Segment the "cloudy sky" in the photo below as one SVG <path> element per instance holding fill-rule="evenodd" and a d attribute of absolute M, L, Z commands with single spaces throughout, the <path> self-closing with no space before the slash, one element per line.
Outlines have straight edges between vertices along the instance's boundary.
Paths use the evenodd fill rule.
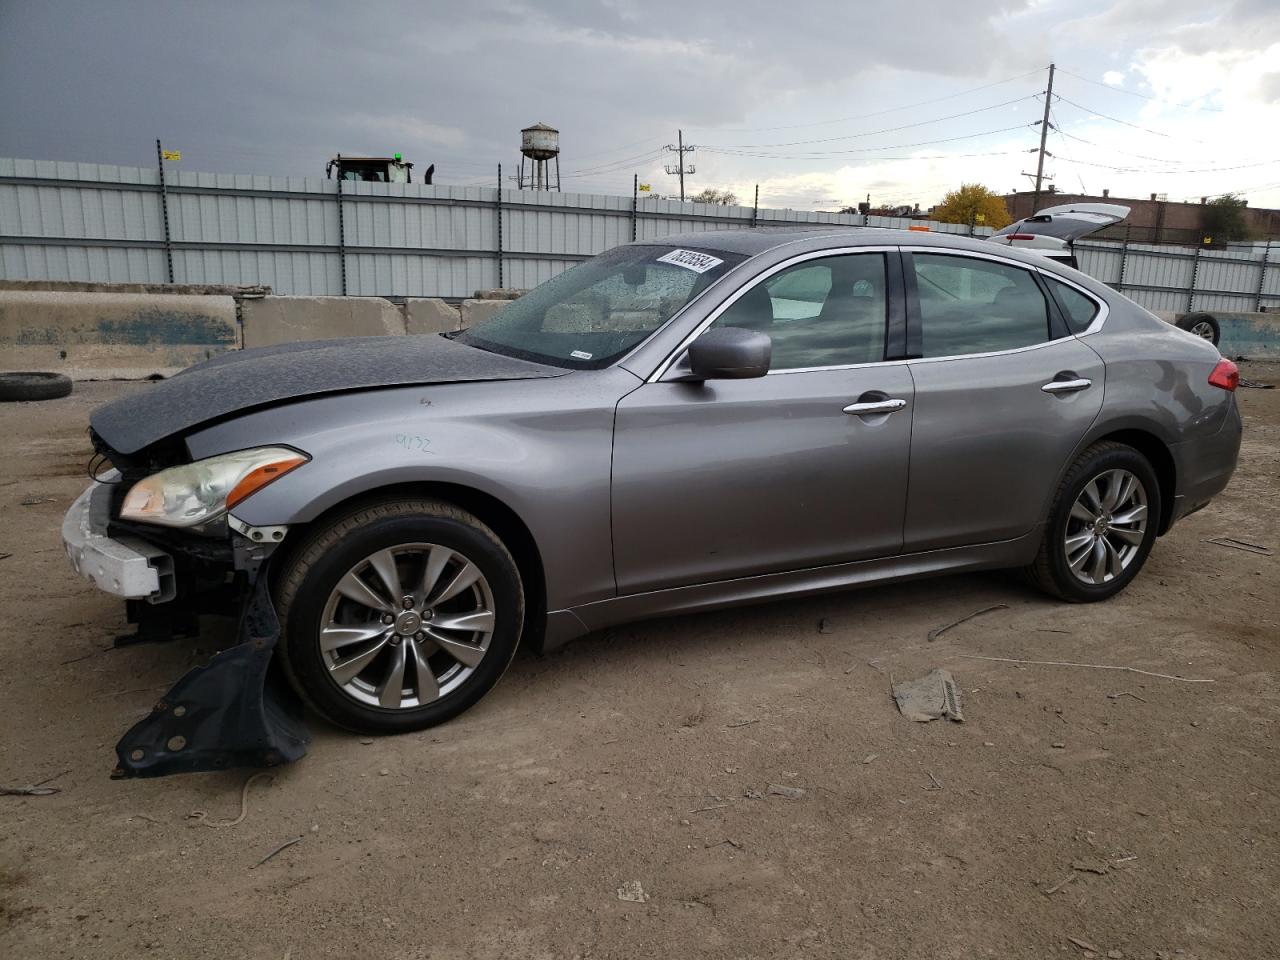
<path fill-rule="evenodd" d="M 677 186 L 662 170 L 679 127 L 697 150 L 687 188 L 728 187 L 748 202 L 758 182 L 763 205 L 821 210 L 871 197 L 873 204 L 932 203 L 963 180 L 1004 192 L 1029 185 L 1049 61 L 1058 63 L 1047 166 L 1060 190 L 1185 199 L 1238 190 L 1255 206 L 1280 206 L 1280 3 L 1275 0 L 1130 0 L 992 0 L 981 5 L 942 0 L 735 0 L 731 3 L 654 0 L 385 0 L 372 4 L 146 0 L 0 0 L 0 156 L 148 165 L 154 162 L 154 138 L 182 152 L 186 170 L 319 175 L 333 153 L 402 154 L 421 168 L 434 161 L 439 183 L 493 183 L 499 161 L 509 173 L 518 159 L 519 128 L 543 120 L 561 129 L 564 189 L 630 194 L 632 173 L 667 195 Z"/>

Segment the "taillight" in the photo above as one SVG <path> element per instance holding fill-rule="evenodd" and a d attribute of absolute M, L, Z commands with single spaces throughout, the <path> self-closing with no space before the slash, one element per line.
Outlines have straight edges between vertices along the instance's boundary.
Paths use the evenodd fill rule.
<path fill-rule="evenodd" d="M 1209 384 L 1231 392 L 1235 391 L 1239 382 L 1239 371 L 1237 365 L 1229 359 L 1223 358 L 1218 361 L 1208 379 Z"/>

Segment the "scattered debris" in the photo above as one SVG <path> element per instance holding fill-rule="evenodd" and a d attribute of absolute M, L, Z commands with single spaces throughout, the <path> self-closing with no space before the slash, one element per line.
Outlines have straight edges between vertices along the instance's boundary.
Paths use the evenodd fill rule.
<path fill-rule="evenodd" d="M 1064 879 L 1051 887 L 1043 891 L 1046 896 L 1051 896 L 1070 883 L 1076 878 L 1077 874 L 1073 872 Z"/>
<path fill-rule="evenodd" d="M 933 786 L 931 787 L 926 787 L 925 789 L 941 790 L 943 787 L 941 783 L 930 771 L 926 771 L 927 774 L 932 782 Z"/>
<path fill-rule="evenodd" d="M 1052 748 L 1057 749 L 1065 749 L 1066 745 L 1065 742 L 1058 741 L 1051 744 Z"/>
<path fill-rule="evenodd" d="M 0 786 L 0 796 L 44 796 L 53 795 L 61 792 L 60 788 L 52 787 L 43 787 L 32 785 L 33 786 L 16 787 Z"/>
<path fill-rule="evenodd" d="M 726 838 L 716 842 L 712 842 L 705 845 L 703 849 L 708 849 L 726 844 L 731 846 L 736 849 L 742 849 L 742 844 L 739 842 L 730 838 Z"/>
<path fill-rule="evenodd" d="M 1214 679 L 1199 679 L 1152 672 L 1133 667 L 1059 661 L 1044 661 L 959 654 L 960 658 L 997 662 L 1002 662 L 1026 665 L 1042 665 L 1063 666 L 1110 670 L 1126 671 L 1157 678 L 1190 683 L 1214 683 Z"/>
<path fill-rule="evenodd" d="M 776 795 L 791 800 L 796 800 L 805 796 L 806 792 L 804 789 L 771 783 L 768 786 L 767 792 L 772 795 Z"/>
<path fill-rule="evenodd" d="M 113 644 L 106 647 L 98 648 L 91 652 L 77 657 L 62 661 L 59 665 L 67 665 L 79 662 L 93 657 L 105 652 L 117 649 Z"/>
<path fill-rule="evenodd" d="M 56 794 L 61 792 L 61 788 L 49 787 L 45 785 L 63 776 L 70 772 L 69 768 L 28 786 L 16 787 L 8 787 L 0 786 L 0 795 L 19 796 L 47 796 Z"/>
<path fill-rule="evenodd" d="M 56 498 L 50 497 L 32 497 L 20 501 L 20 505 L 25 506 L 35 505 L 43 503 L 56 502 Z"/>
<path fill-rule="evenodd" d="M 764 800 L 764 794 L 753 788 L 747 788 L 744 792 L 744 796 L 748 799 L 759 800 Z"/>
<path fill-rule="evenodd" d="M 195 810 L 188 814 L 187 819 L 193 820 L 206 826 L 216 828 L 237 826 L 244 821 L 247 815 L 247 797 L 250 787 L 257 779 L 264 778 L 274 780 L 274 774 L 259 772 L 247 778 L 242 788 L 241 796 L 240 811 L 239 815 L 233 820 L 219 821 L 210 820 L 207 812 L 203 810 Z"/>
<path fill-rule="evenodd" d="M 880 755 L 872 753 L 866 756 L 862 761 L 863 764 L 869 764 L 873 762 Z"/>
<path fill-rule="evenodd" d="M 0 560 L 8 559 L 14 555 L 11 553 L 0 553 Z"/>
<path fill-rule="evenodd" d="M 374 743 L 374 740 L 371 738 L 360 739 L 360 743 L 363 745 L 370 745 Z"/>
<path fill-rule="evenodd" d="M 758 718 L 750 718 L 727 724 L 726 727 L 733 728 L 741 727 L 758 722 Z"/>
<path fill-rule="evenodd" d="M 1239 378 L 1237 386 L 1243 388 L 1268 389 L 1274 389 L 1276 385 L 1269 383 L 1243 378 Z"/>
<path fill-rule="evenodd" d="M 903 716 L 913 721 L 926 722 L 945 717 L 957 722 L 963 722 L 959 689 L 948 670 L 934 669 L 923 677 L 898 683 L 891 680 L 893 696 Z"/>
<path fill-rule="evenodd" d="M 388 768 L 382 768 L 378 771 L 380 776 L 387 776 L 391 773 Z"/>
<path fill-rule="evenodd" d="M 1229 537 L 1212 537 L 1201 541 L 1230 548 L 1265 556 L 1273 556 L 1273 551 L 1269 547 L 1244 541 Z"/>
<path fill-rule="evenodd" d="M 255 869 L 264 864 L 289 847 L 302 841 L 305 837 L 300 835 L 281 844 L 256 863 L 249 869 Z"/>
<path fill-rule="evenodd" d="M 1127 696 L 1133 698 L 1133 699 L 1143 703 L 1148 703 L 1145 699 L 1129 691 L 1122 691 L 1122 692 L 1106 695 L 1110 699 L 1118 699 Z"/>
<path fill-rule="evenodd" d="M 688 811 L 689 815 L 728 807 L 728 804 L 721 803 L 702 807 Z"/>
<path fill-rule="evenodd" d="M 1072 869 L 1079 872 L 1087 872 L 1099 875 L 1105 875 L 1110 872 L 1110 866 L 1106 861 L 1098 859 L 1074 860 L 1071 865 Z"/>
<path fill-rule="evenodd" d="M 1083 950 L 1090 951 L 1095 953 L 1100 952 L 1099 949 L 1083 939 L 1068 935 L 1067 940 Z"/>
<path fill-rule="evenodd" d="M 983 608 L 928 632 L 927 638 L 929 642 L 934 641 L 938 636 L 954 627 L 990 612 L 1002 609 L 1008 609 L 1008 604 L 1000 603 Z"/>
<path fill-rule="evenodd" d="M 624 902 L 645 903 L 649 901 L 650 897 L 643 889 L 639 880 L 632 880 L 625 882 L 617 888 L 617 899 Z"/>
<path fill-rule="evenodd" d="M 818 632 L 821 634 L 829 634 L 833 633 L 833 627 L 830 621 L 826 618 L 822 618 L 819 622 L 818 627 Z"/>
<path fill-rule="evenodd" d="M 705 708 L 703 703 L 699 702 L 694 711 L 683 719 L 681 726 L 687 728 L 692 728 L 702 723 L 705 718 Z"/>
<path fill-rule="evenodd" d="M 1111 863 L 1117 865 L 1134 861 L 1140 859 L 1136 854 L 1112 860 Z"/>

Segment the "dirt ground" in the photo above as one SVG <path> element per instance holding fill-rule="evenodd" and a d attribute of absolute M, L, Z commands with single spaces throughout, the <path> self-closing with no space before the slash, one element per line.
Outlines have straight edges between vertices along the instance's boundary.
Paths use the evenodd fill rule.
<path fill-rule="evenodd" d="M 1246 432 L 1240 469 L 1225 495 L 1159 542 L 1142 576 L 1118 599 L 1091 607 L 1057 604 L 1002 575 L 963 576 L 630 626 L 542 659 L 521 655 L 496 691 L 462 718 L 427 733 L 368 741 L 311 720 L 315 741 L 305 760 L 252 783 L 242 824 L 214 829 L 188 816 L 203 809 L 216 821 L 238 815 L 245 771 L 111 782 L 114 742 L 196 658 L 192 643 L 108 649 L 124 626 L 123 607 L 73 574 L 59 546 L 60 517 L 86 483 L 86 416 L 95 405 L 148 385 L 82 384 L 64 401 L 0 405 L 0 554 L 0 740 L 0 785 L 24 785 L 47 779 L 62 792 L 46 797 L 0 796 L 0 957 L 456 958 L 825 957 L 835 958 L 1273 957 L 1280 948 L 1280 685 L 1280 390 L 1240 389 Z M 897 714 L 888 686 L 939 665 L 952 671 L 963 689 L 965 722 L 912 723 Z M 1120 665 L 1214 682 L 1190 683 L 1119 671 L 965 659 L 968 655 Z M 997 602 L 1009 606 L 926 640 L 929 630 Z M 1227 535 L 1275 549 L 1270 557 L 1203 542 Z M 1280 365 L 1246 364 L 1243 376 L 1277 384 Z M 638 880 L 647 901 L 622 901 L 618 889 Z M 768 792 L 773 784 L 804 791 L 796 800 Z M 295 836 L 303 839 L 257 867 L 266 854 Z"/>

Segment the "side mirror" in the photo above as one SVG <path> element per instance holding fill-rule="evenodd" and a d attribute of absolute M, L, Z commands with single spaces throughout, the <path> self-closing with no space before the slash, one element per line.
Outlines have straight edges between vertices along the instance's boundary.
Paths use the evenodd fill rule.
<path fill-rule="evenodd" d="M 688 348 L 688 373 L 680 379 L 699 381 L 717 379 L 741 379 L 762 377 L 770 370 L 772 342 L 768 334 L 737 327 L 711 328 L 693 341 Z"/>

